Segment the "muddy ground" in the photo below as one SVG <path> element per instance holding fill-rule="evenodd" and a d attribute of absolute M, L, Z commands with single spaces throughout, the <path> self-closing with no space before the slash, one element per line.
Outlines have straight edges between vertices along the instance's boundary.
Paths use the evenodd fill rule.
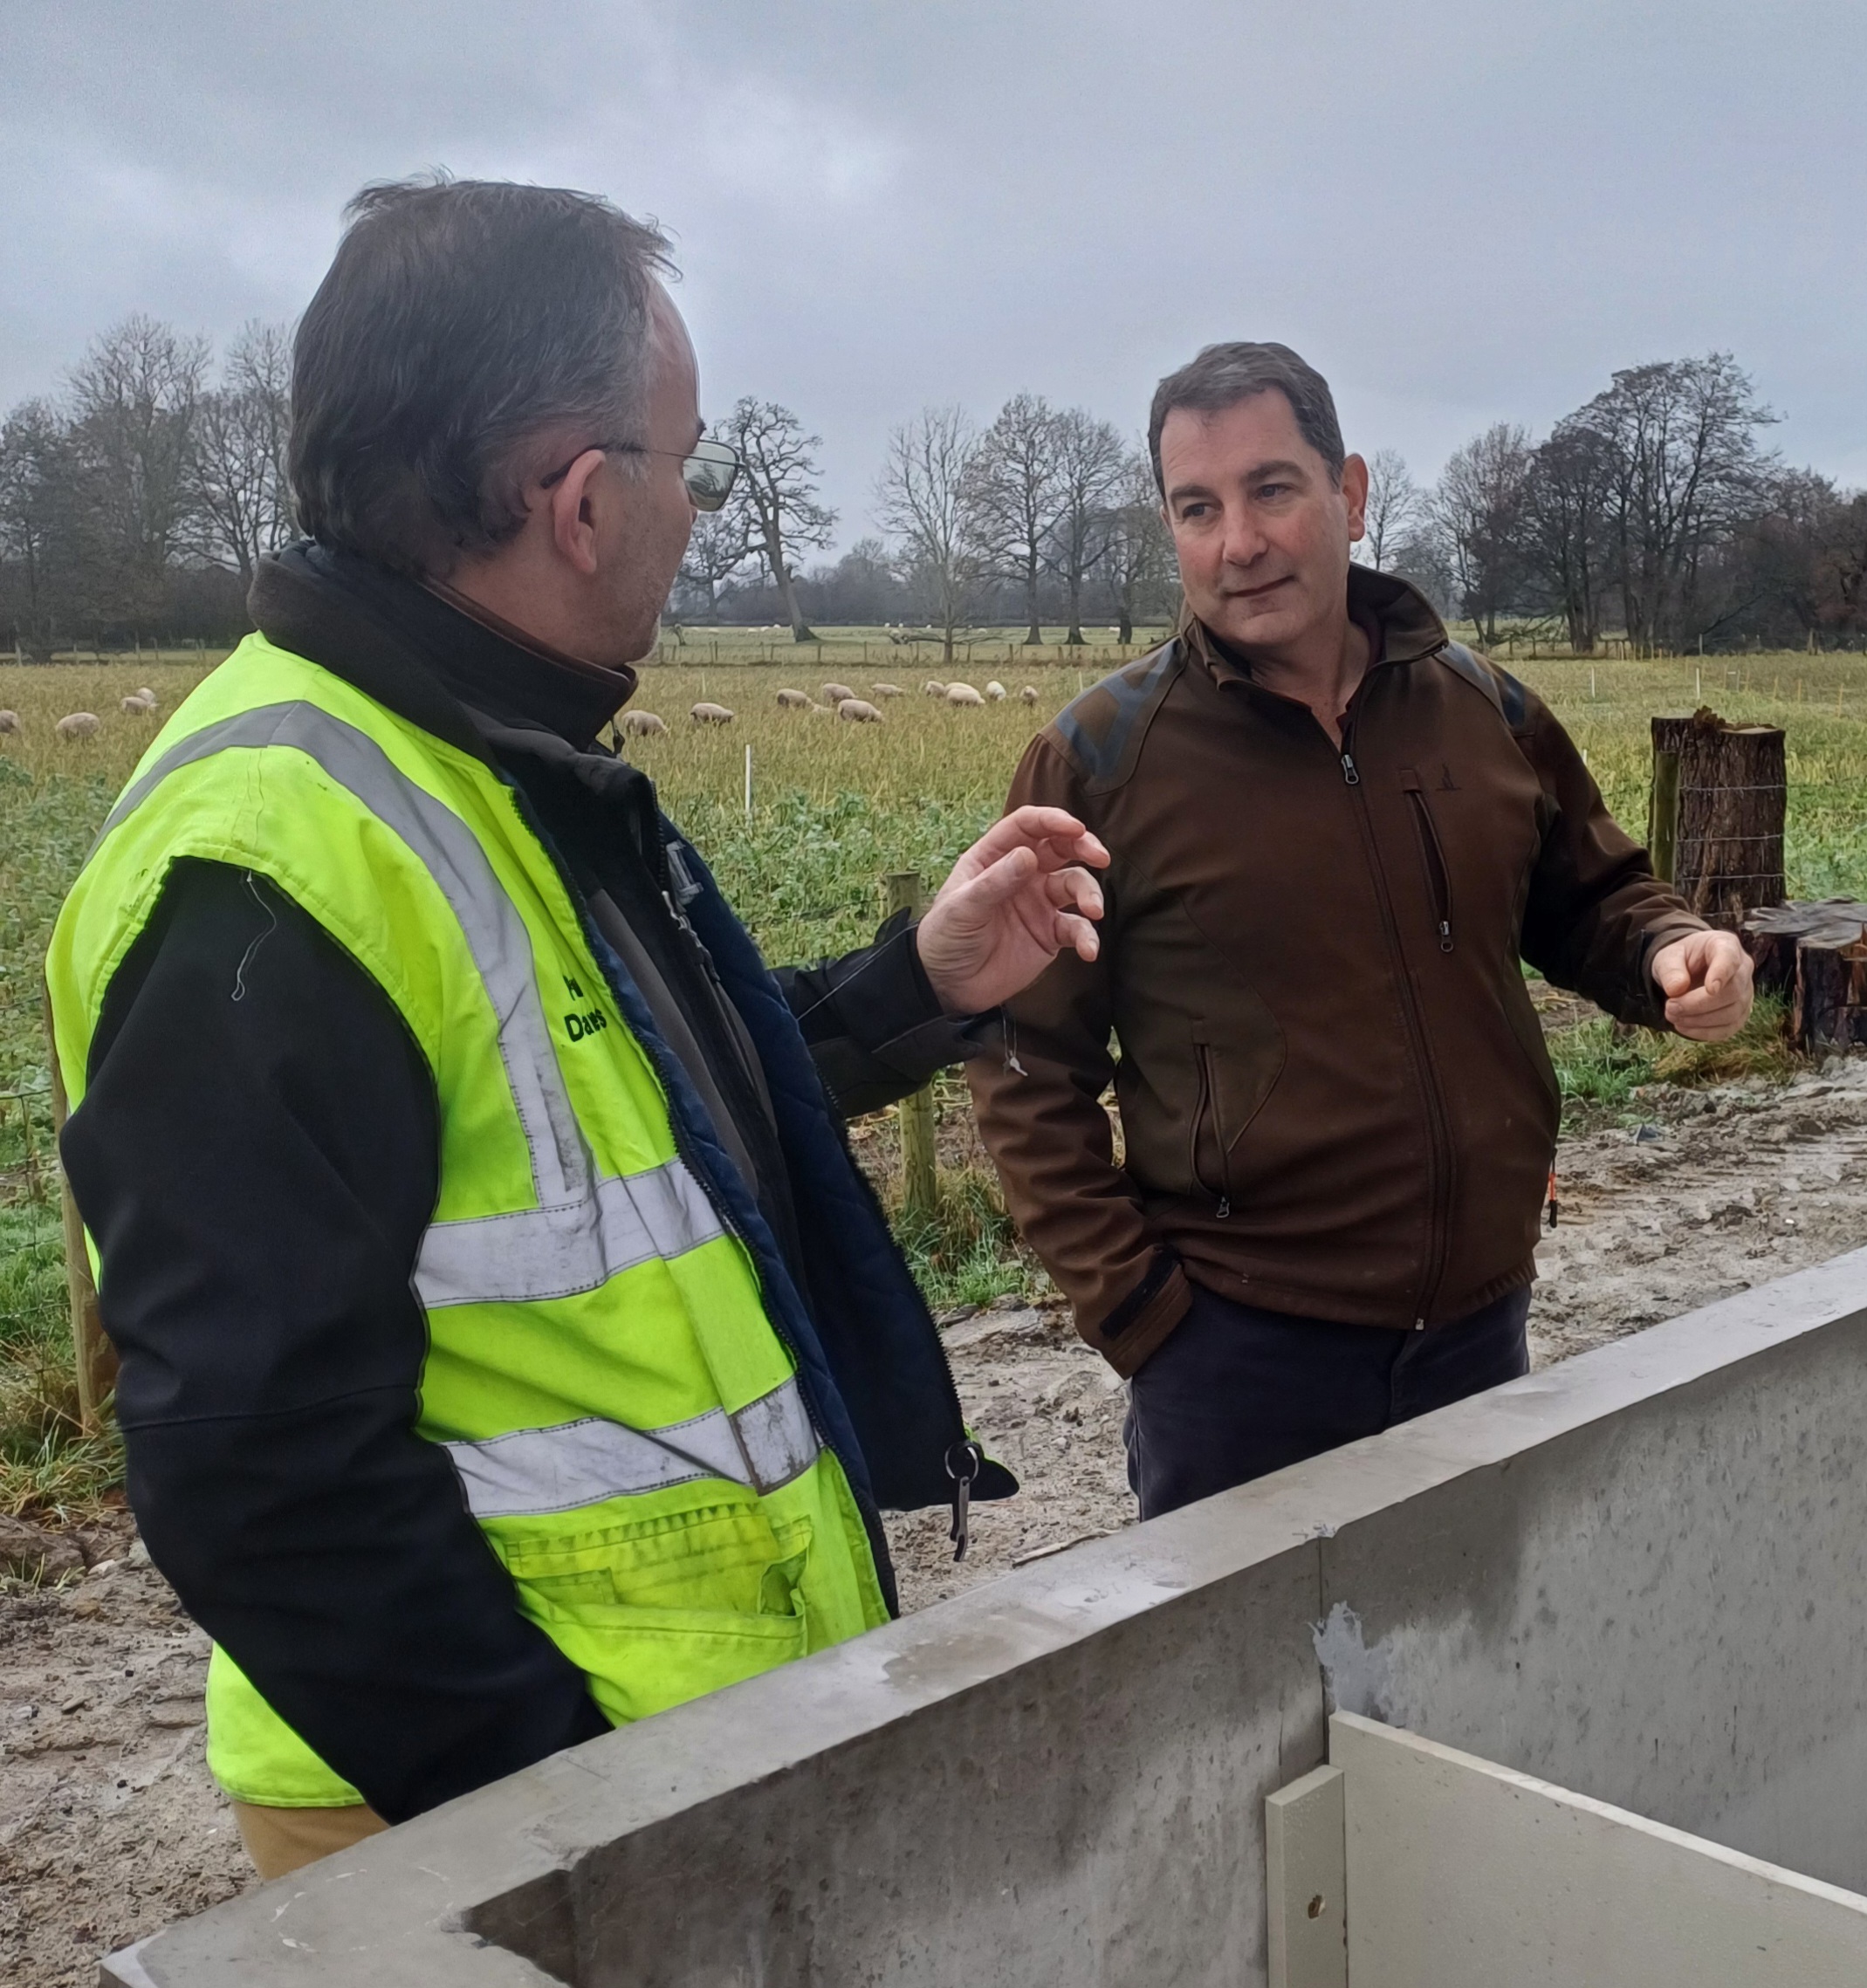
<path fill-rule="evenodd" d="M 61 1988 L 93 1980 L 98 1955 L 230 1895 L 251 1881 L 224 1805 L 204 1772 L 201 1720 L 206 1649 L 122 1522 L 70 1542 L 90 1565 L 49 1587 L 10 1580 L 0 1594 L 0 1979 L 13 1988 Z M 1543 1241 L 1532 1323 L 1534 1359 L 1544 1365 L 1867 1242 L 1867 1059 L 1833 1063 L 1787 1086 L 1653 1092 L 1637 1121 L 1583 1132 L 1564 1142 L 1562 1225 Z M 1018 1471 L 1025 1489 L 1014 1502 L 974 1507 L 974 1544 L 965 1564 L 953 1565 L 944 1513 L 915 1514 L 891 1523 L 906 1606 L 918 1608 L 1040 1555 L 1132 1522 L 1120 1436 L 1124 1396 L 1114 1376 L 1072 1336 L 1060 1309 L 1003 1305 L 949 1323 L 947 1340 L 969 1417 L 990 1447 Z"/>

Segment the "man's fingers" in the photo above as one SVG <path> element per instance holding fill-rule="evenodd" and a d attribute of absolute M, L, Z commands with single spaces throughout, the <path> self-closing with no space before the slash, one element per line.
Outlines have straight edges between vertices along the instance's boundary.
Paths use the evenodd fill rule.
<path fill-rule="evenodd" d="M 1073 949 L 1082 961 L 1092 962 L 1097 957 L 1100 948 L 1100 936 L 1094 926 L 1085 918 L 1073 913 L 1060 913 L 1056 918 L 1055 931 L 1059 949 Z"/>
<path fill-rule="evenodd" d="M 1000 904 L 1016 895 L 1040 870 L 1039 856 L 1027 844 L 1012 847 L 996 858 L 961 887 L 971 895 L 974 904 L 982 907 Z"/>
<path fill-rule="evenodd" d="M 1103 894 L 1099 883 L 1082 868 L 1074 866 L 1046 876 L 1045 884 L 1052 902 L 1060 908 L 1074 909 L 1090 918 L 1100 918 L 1104 908 Z"/>

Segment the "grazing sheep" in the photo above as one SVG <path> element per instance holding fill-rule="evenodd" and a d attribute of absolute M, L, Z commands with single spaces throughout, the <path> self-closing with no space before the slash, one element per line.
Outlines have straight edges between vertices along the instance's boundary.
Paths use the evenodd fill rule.
<path fill-rule="evenodd" d="M 875 696 L 885 699 L 902 696 L 905 694 L 902 688 L 887 682 L 874 682 L 870 688 Z"/>
<path fill-rule="evenodd" d="M 835 682 L 826 682 L 822 688 L 822 695 L 826 704 L 836 706 L 855 697 L 856 694 L 851 687 Z"/>
<path fill-rule="evenodd" d="M 809 714 L 815 716 L 835 716 L 837 708 L 834 704 L 821 703 L 813 701 L 809 706 Z"/>
<path fill-rule="evenodd" d="M 16 733 L 21 729 L 18 715 L 11 710 L 0 710 L 0 736 Z"/>
<path fill-rule="evenodd" d="M 58 721 L 54 728 L 57 737 L 66 742 L 95 737 L 100 730 L 100 722 L 96 715 L 87 712 L 78 712 L 65 716 Z"/>
<path fill-rule="evenodd" d="M 151 710 L 158 709 L 160 702 L 153 689 L 147 687 L 141 687 L 133 694 L 149 706 Z"/>
<path fill-rule="evenodd" d="M 985 687 L 985 695 L 994 701 L 1001 701 L 1006 696 L 1006 691 L 1002 683 L 993 680 L 989 682 Z"/>
<path fill-rule="evenodd" d="M 985 700 L 975 688 L 963 682 L 954 682 L 949 686 L 945 693 L 945 701 L 951 705 L 966 707 L 983 707 Z"/>
<path fill-rule="evenodd" d="M 120 709 L 127 714 L 141 716 L 153 716 L 154 710 L 154 704 L 146 701 L 139 695 L 124 696 L 120 701 Z"/>
<path fill-rule="evenodd" d="M 625 736 L 668 736 L 669 729 L 664 721 L 656 714 L 645 710 L 632 710 L 624 714 L 621 722 L 621 730 Z"/>
<path fill-rule="evenodd" d="M 1019 696 L 1023 703 L 1029 706 L 1035 705 L 1039 701 L 1039 693 L 1035 688 L 1028 685 L 1020 689 Z"/>
<path fill-rule="evenodd" d="M 699 702 L 691 706 L 690 716 L 695 723 L 723 725 L 733 723 L 736 716 L 730 709 L 712 702 Z"/>
<path fill-rule="evenodd" d="M 807 693 L 791 689 L 780 689 L 776 695 L 777 704 L 782 709 L 808 710 L 813 702 Z"/>
<path fill-rule="evenodd" d="M 936 698 L 945 698 L 948 687 L 944 682 L 929 679 L 923 684 L 923 695 Z"/>
<path fill-rule="evenodd" d="M 863 700 L 852 697 L 841 700 L 836 707 L 838 717 L 846 722 L 868 723 L 883 722 L 883 714 L 875 704 Z"/>

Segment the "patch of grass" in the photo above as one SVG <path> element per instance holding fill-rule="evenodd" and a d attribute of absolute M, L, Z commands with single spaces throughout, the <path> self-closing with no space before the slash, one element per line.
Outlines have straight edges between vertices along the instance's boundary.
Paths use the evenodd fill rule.
<path fill-rule="evenodd" d="M 1548 1046 L 1562 1092 L 1565 1125 L 1599 1116 L 1634 1116 L 1635 1093 L 1645 1086 L 1666 1084 L 1684 1088 L 1749 1080 L 1786 1081 L 1807 1067 L 1807 1060 L 1788 1040 L 1787 1008 L 1780 997 L 1761 996 L 1747 1024 L 1735 1038 L 1723 1043 L 1699 1043 L 1664 1032 L 1621 1029 L 1603 1017 L 1551 1034 Z"/>
<path fill-rule="evenodd" d="M 993 1175 L 983 1167 L 969 1166 L 942 1171 L 940 1204 L 933 1215 L 911 1214 L 896 1204 L 889 1211 L 894 1231 L 932 1309 L 940 1313 L 965 1306 L 984 1306 L 1004 1295 L 1030 1296 L 1048 1280 L 1019 1241 Z"/>

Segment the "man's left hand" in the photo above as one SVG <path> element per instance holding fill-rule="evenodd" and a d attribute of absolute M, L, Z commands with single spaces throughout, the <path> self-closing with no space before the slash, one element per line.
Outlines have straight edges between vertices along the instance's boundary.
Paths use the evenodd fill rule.
<path fill-rule="evenodd" d="M 1005 817 L 958 860 L 916 929 L 919 958 L 942 1007 L 951 1013 L 976 1013 L 996 1006 L 1026 988 L 1066 946 L 1087 962 L 1096 958 L 1100 943 L 1094 924 L 1104 908 L 1101 888 L 1086 866 L 1103 868 L 1110 860 L 1104 845 L 1071 814 L 1059 808 L 1026 805 Z"/>
<path fill-rule="evenodd" d="M 1737 937 L 1727 930 L 1694 932 L 1658 949 L 1650 964 L 1653 980 L 1667 998 L 1665 1012 L 1667 1022 L 1678 1033 L 1692 1039 L 1711 1042 L 1725 1040 L 1736 1034 L 1749 1016 L 1754 998 L 1752 963 Z"/>

